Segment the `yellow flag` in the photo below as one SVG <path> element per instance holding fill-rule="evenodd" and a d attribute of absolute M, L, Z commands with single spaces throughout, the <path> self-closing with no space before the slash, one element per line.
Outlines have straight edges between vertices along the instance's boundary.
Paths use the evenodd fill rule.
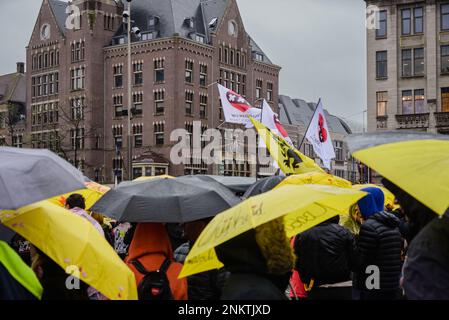
<path fill-rule="evenodd" d="M 271 132 L 269 128 L 253 118 L 249 116 L 249 117 L 262 140 L 263 139 L 272 157 L 277 163 L 279 167 L 285 175 L 294 174 L 301 174 L 311 172 L 324 172 L 315 162 L 315 161 L 301 153 L 295 148 L 289 144 L 281 137 Z"/>

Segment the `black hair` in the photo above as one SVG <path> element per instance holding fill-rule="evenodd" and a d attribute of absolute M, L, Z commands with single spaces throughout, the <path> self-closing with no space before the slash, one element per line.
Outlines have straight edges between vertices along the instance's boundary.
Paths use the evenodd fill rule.
<path fill-rule="evenodd" d="M 70 209 L 77 207 L 81 209 L 85 209 L 85 200 L 83 196 L 79 194 L 71 194 L 66 200 L 66 205 L 68 205 Z"/>

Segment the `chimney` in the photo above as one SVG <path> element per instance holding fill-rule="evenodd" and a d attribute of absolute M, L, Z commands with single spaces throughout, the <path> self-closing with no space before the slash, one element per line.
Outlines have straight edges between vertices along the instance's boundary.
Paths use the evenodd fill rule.
<path fill-rule="evenodd" d="M 17 73 L 22 74 L 26 73 L 25 72 L 25 63 L 21 62 L 17 62 Z"/>

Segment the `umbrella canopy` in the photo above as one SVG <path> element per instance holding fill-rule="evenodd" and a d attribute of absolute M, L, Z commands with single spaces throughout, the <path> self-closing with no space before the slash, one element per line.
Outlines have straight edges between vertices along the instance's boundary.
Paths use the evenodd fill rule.
<path fill-rule="evenodd" d="M 137 293 L 135 276 L 108 243 L 88 220 L 78 216 L 63 208 L 47 201 L 43 201 L 22 208 L 16 211 L 0 211 L 0 221 L 32 243 L 65 270 L 69 267 L 76 267 L 79 272 L 79 278 L 86 283 L 99 291 L 111 300 L 137 300 Z"/>
<path fill-rule="evenodd" d="M 223 267 L 223 265 L 217 258 L 214 248 L 243 233 L 275 219 L 283 217 L 287 237 L 291 237 L 335 216 L 342 212 L 347 211 L 350 206 L 366 195 L 366 193 L 351 189 L 317 185 L 286 185 L 260 195 L 248 199 L 236 206 L 218 215 L 209 223 L 195 243 L 186 259 L 180 278 L 194 274 Z"/>
<path fill-rule="evenodd" d="M 251 185 L 253 185 L 257 180 L 256 178 L 246 177 L 221 176 L 215 175 L 197 175 L 196 177 L 205 181 L 209 181 L 212 179 L 220 183 L 225 186 L 233 192 L 241 194 L 245 193 Z"/>
<path fill-rule="evenodd" d="M 277 186 L 279 187 L 290 184 L 296 185 L 307 184 L 330 185 L 345 188 L 351 188 L 352 186 L 351 182 L 342 178 L 323 172 L 312 172 L 303 174 L 293 175 L 288 177 Z"/>
<path fill-rule="evenodd" d="M 281 183 L 286 177 L 282 176 L 270 176 L 272 177 L 267 177 L 260 180 L 259 180 L 249 187 L 249 188 L 242 197 L 243 198 L 245 199 L 254 196 L 267 192 L 271 190 Z"/>
<path fill-rule="evenodd" d="M 76 190 L 85 188 L 83 174 L 69 163 L 50 151 L 38 149 L 27 149 L 4 147 L 0 147 L 0 189 L 0 209 L 8 209 L 13 210 L 29 204 L 59 195 Z"/>
<path fill-rule="evenodd" d="M 48 200 L 51 202 L 60 206 L 65 206 L 66 200 L 70 195 L 75 193 L 82 195 L 85 200 L 86 208 L 84 209 L 88 210 L 107 192 L 111 189 L 106 186 L 101 185 L 94 182 L 85 182 L 86 189 L 77 190 L 72 192 L 67 193 L 63 195 L 54 197 Z"/>
<path fill-rule="evenodd" d="M 449 207 L 449 140 L 448 136 L 428 134 L 387 132 L 387 133 L 370 134 L 350 136 L 348 140 L 348 145 L 353 156 L 395 184 L 406 192 L 438 214 L 443 215 Z"/>
<path fill-rule="evenodd" d="M 199 182 L 196 178 L 186 178 L 166 179 L 157 179 L 120 186 L 116 189 L 108 192 L 91 208 L 92 211 L 100 213 L 119 221 L 130 222 L 150 222 L 173 223 L 182 223 L 194 221 L 212 217 L 221 212 L 239 203 L 240 199 L 233 194 L 230 190 L 216 182 L 207 182 L 203 181 Z"/>

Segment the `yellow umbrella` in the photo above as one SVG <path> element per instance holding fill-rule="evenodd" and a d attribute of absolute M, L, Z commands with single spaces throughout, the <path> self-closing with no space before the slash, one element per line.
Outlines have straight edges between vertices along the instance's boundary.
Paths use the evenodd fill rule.
<path fill-rule="evenodd" d="M 143 176 L 135 179 L 132 181 L 139 182 L 151 180 L 158 179 L 172 179 L 175 177 L 168 175 L 161 175 L 159 176 Z"/>
<path fill-rule="evenodd" d="M 290 176 L 283 180 L 276 188 L 278 188 L 284 185 L 292 184 L 294 185 L 309 184 L 330 185 L 345 188 L 351 188 L 352 186 L 351 182 L 342 178 L 323 172 L 311 172 L 309 173 L 299 174 Z"/>
<path fill-rule="evenodd" d="M 217 258 L 214 248 L 219 245 L 251 229 L 278 218 L 283 217 L 287 237 L 291 237 L 335 216 L 346 210 L 367 193 L 347 188 L 340 188 L 331 186 L 315 185 L 286 185 L 269 192 L 248 199 L 236 206 L 218 215 L 209 223 L 195 243 L 186 259 L 184 266 L 179 277 L 182 278 L 194 274 L 222 267 L 223 265 Z"/>
<path fill-rule="evenodd" d="M 43 201 L 21 208 L 16 211 L 0 211 L 0 221 L 32 243 L 65 270 L 78 270 L 79 274 L 73 273 L 86 283 L 99 291 L 111 300 L 137 300 L 136 280 L 133 273 L 119 257 L 112 248 L 89 221 L 72 213 L 67 210 L 48 201 Z"/>
<path fill-rule="evenodd" d="M 66 199 L 72 194 L 79 194 L 83 196 L 85 200 L 86 204 L 86 210 L 90 209 L 104 194 L 110 190 L 110 188 L 99 184 L 94 182 L 85 182 L 86 189 L 77 190 L 63 195 L 54 197 L 47 200 L 55 204 L 64 207 Z"/>
<path fill-rule="evenodd" d="M 353 188 L 357 190 L 360 190 L 365 188 L 369 188 L 369 187 L 381 189 L 384 194 L 385 198 L 385 206 L 389 205 L 393 208 L 396 209 L 399 207 L 396 203 L 395 205 L 395 197 L 393 193 L 384 187 L 373 184 L 359 184 L 357 185 L 353 185 Z"/>
<path fill-rule="evenodd" d="M 407 134 L 403 136 L 407 141 L 394 142 L 394 137 L 397 140 L 402 135 L 397 134 L 389 139 L 387 135 L 377 135 L 374 140 L 371 136 L 365 137 L 356 137 L 352 138 L 354 147 L 350 148 L 358 150 L 353 152 L 353 156 L 405 191 L 438 214 L 443 215 L 449 207 L 449 140 L 436 135 L 427 135 Z M 386 143 L 379 145 L 382 141 L 387 141 Z M 387 142 L 392 139 L 393 142 Z M 365 143 L 362 139 L 366 139 Z"/>

